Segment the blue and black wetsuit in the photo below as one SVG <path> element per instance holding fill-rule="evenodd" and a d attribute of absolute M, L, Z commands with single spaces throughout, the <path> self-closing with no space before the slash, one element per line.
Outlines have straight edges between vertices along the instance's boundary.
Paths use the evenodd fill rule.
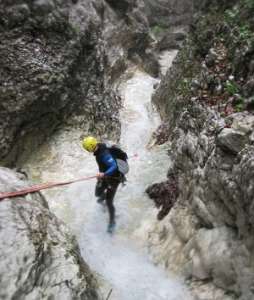
<path fill-rule="evenodd" d="M 113 200 L 118 186 L 122 179 L 115 160 L 110 153 L 105 144 L 99 142 L 97 149 L 94 153 L 99 169 L 99 171 L 105 174 L 105 177 L 99 179 L 96 185 L 95 192 L 96 197 L 98 197 L 101 201 L 105 200 L 108 208 L 109 214 L 109 223 L 114 225 L 115 221 L 115 209 L 113 204 Z"/>

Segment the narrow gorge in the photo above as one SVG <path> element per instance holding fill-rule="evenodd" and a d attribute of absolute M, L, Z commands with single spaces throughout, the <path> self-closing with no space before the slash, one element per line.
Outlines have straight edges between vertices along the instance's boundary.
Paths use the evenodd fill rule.
<path fill-rule="evenodd" d="M 253 105 L 254 89 L 254 0 L 219 1 L 177 0 L 10 0 L 0 2 L 0 116 L 0 192 L 15 191 L 38 183 L 59 182 L 94 175 L 98 171 L 93 155 L 84 152 L 80 143 L 86 135 L 95 135 L 99 140 L 119 144 L 128 153 L 130 168 L 127 184 L 119 188 L 115 199 L 117 231 L 111 236 L 106 232 L 107 208 L 97 203 L 94 194 L 95 180 L 90 180 L 0 201 L 1 270 L 0 275 L 0 299 L 175 300 L 253 300 L 253 225 L 252 216 L 254 193 L 253 133 L 254 127 Z"/>

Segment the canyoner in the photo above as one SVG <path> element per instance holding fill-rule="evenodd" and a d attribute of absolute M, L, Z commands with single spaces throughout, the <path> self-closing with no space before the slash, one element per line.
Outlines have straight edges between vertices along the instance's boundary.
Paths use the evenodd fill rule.
<path fill-rule="evenodd" d="M 28 194 L 38 192 L 44 190 L 51 189 L 51 188 L 64 186 L 83 181 L 91 180 L 92 179 L 98 178 L 98 174 L 96 175 L 88 176 L 77 178 L 72 179 L 67 181 L 57 182 L 49 182 L 38 184 L 31 185 L 14 191 L 0 192 L 0 201 L 1 201 L 8 198 L 14 198 L 20 196 L 24 196 Z M 117 165 L 118 171 L 120 172 L 121 176 L 121 181 L 124 186 L 126 179 L 125 174 L 127 174 L 129 170 L 129 166 L 127 161 L 128 157 L 126 153 L 116 145 L 111 146 L 106 148 L 110 151 L 110 152 L 112 156 L 115 160 Z M 136 153 L 133 157 L 138 157 Z"/>
<path fill-rule="evenodd" d="M 94 154 L 99 169 L 99 173 L 95 176 L 97 177 L 97 182 L 95 188 L 95 195 L 97 198 L 97 202 L 101 204 L 105 202 L 107 206 L 109 214 L 109 221 L 107 229 L 108 233 L 113 233 L 116 224 L 115 219 L 115 208 L 113 203 L 116 192 L 119 185 L 121 183 L 125 184 L 126 180 L 125 175 L 129 172 L 128 158 L 127 154 L 121 149 L 118 146 L 114 145 L 110 147 L 103 143 L 99 143 L 96 138 L 89 136 L 83 139 L 82 145 L 85 150 L 89 152 Z"/>

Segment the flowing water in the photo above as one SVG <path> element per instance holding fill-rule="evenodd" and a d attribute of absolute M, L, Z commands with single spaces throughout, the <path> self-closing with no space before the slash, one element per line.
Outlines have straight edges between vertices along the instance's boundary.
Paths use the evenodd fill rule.
<path fill-rule="evenodd" d="M 155 221 L 157 212 L 152 201 L 148 199 L 144 191 L 148 185 L 165 179 L 169 163 L 169 159 L 166 152 L 165 146 L 155 147 L 149 150 L 148 145 L 152 131 L 159 125 L 160 120 L 157 114 L 152 108 L 150 100 L 156 80 L 146 74 L 136 70 L 131 78 L 124 83 L 120 87 L 124 101 L 124 106 L 121 113 L 122 130 L 121 145 L 131 157 L 127 185 L 118 189 L 115 199 L 117 228 L 113 235 L 109 235 L 106 231 L 108 219 L 108 214 L 105 207 L 97 203 L 94 196 L 95 181 L 89 181 L 73 184 L 67 187 L 57 188 L 43 192 L 47 198 L 52 211 L 67 223 L 78 239 L 82 254 L 85 260 L 98 275 L 104 283 L 104 295 L 112 288 L 111 300 L 187 300 L 191 299 L 182 282 L 178 279 L 165 273 L 162 268 L 154 265 L 150 259 L 142 242 L 146 235 L 149 226 L 144 226 Z M 49 143 L 45 145 L 27 161 L 24 167 L 31 177 L 38 182 L 53 181 L 59 181 L 84 176 L 94 175 L 98 171 L 93 155 L 85 153 L 80 147 L 80 136 L 82 132 L 76 130 L 57 132 Z M 135 153 L 138 157 L 132 157 Z"/>

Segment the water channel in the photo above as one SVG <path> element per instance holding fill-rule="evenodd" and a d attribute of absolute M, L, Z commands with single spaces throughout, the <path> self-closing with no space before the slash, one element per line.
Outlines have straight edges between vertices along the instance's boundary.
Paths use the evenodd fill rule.
<path fill-rule="evenodd" d="M 108 216 L 106 208 L 95 201 L 94 192 L 95 180 L 73 184 L 67 187 L 57 188 L 43 192 L 49 203 L 51 210 L 66 223 L 78 239 L 82 254 L 86 262 L 97 275 L 104 287 L 104 298 L 108 290 L 112 289 L 110 300 L 185 300 L 191 299 L 184 285 L 179 278 L 169 275 L 161 268 L 152 263 L 144 245 L 143 240 L 148 233 L 149 226 L 156 218 L 157 212 L 152 201 L 143 193 L 148 185 L 165 179 L 169 163 L 166 146 L 157 146 L 150 149 L 147 147 L 152 133 L 160 123 L 159 117 L 151 105 L 151 95 L 153 91 L 153 87 L 157 80 L 138 70 L 132 70 L 132 77 L 121 84 L 120 88 L 124 103 L 121 115 L 122 132 L 120 143 L 130 156 L 130 168 L 127 185 L 119 188 L 115 200 L 117 223 L 116 232 L 110 236 L 106 231 Z M 84 152 L 80 144 L 81 130 L 74 129 L 68 131 L 64 130 L 55 134 L 49 143 L 43 146 L 32 155 L 23 167 L 35 182 L 59 181 L 97 174 L 97 167 L 93 155 Z M 137 157 L 132 156 L 137 153 Z"/>

